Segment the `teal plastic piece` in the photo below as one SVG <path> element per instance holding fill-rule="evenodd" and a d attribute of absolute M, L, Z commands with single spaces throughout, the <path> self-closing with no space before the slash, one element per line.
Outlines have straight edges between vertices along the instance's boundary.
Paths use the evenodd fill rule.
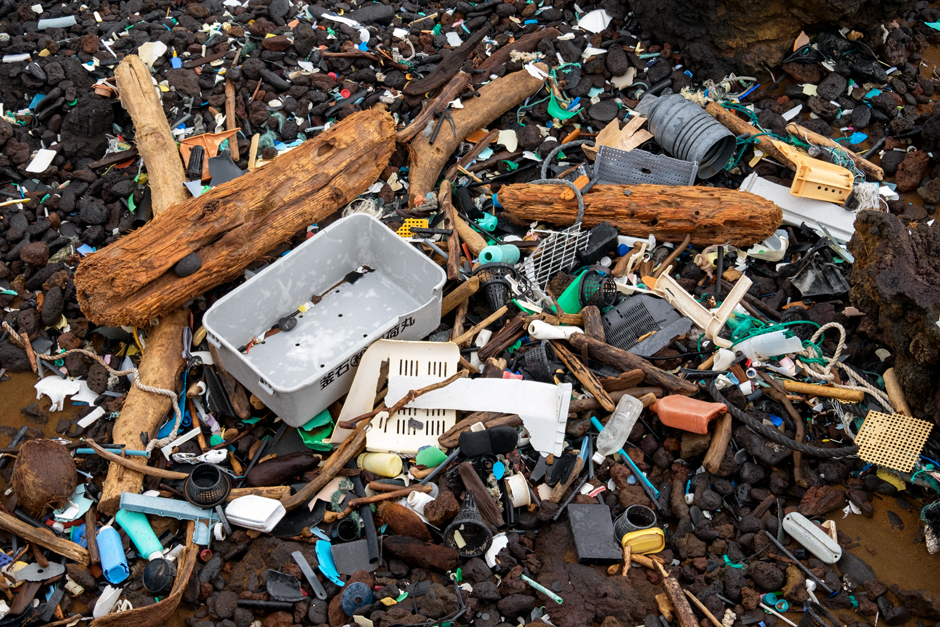
<path fill-rule="evenodd" d="M 206 521 L 211 522 L 218 519 L 211 510 L 199 508 L 185 501 L 125 492 L 121 495 L 119 507 L 130 512 L 136 512 L 174 518 L 181 520 Z"/>
<path fill-rule="evenodd" d="M 145 514 L 138 512 L 132 512 L 120 509 L 115 516 L 116 521 L 132 540 L 141 557 L 148 559 L 153 553 L 162 553 L 163 547 L 151 526 Z"/>
<path fill-rule="evenodd" d="M 573 315 L 579 313 L 582 308 L 580 302 L 580 285 L 583 277 L 588 270 L 586 269 L 578 275 L 576 279 L 569 285 L 557 300 L 558 304 L 565 313 Z"/>
<path fill-rule="evenodd" d="M 316 542 L 315 549 L 318 561 L 318 568 L 328 579 L 338 586 L 343 587 L 345 584 L 340 578 L 332 555 L 330 542 L 320 540 Z"/>
<path fill-rule="evenodd" d="M 516 264 L 520 258 L 520 253 L 519 248 L 513 245 L 496 245 L 483 248 L 480 253 L 479 257 L 480 263 L 501 263 Z"/>
<path fill-rule="evenodd" d="M 495 228 L 497 223 L 497 219 L 495 215 L 487 213 L 483 213 L 483 217 L 476 220 L 476 223 L 483 229 L 491 233 Z"/>

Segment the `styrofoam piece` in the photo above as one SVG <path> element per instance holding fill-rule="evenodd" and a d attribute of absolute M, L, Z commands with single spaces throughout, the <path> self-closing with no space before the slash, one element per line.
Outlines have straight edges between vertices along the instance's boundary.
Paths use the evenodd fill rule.
<path fill-rule="evenodd" d="M 422 375 L 433 375 L 445 379 L 457 372 L 460 353 L 457 345 L 450 342 L 414 342 L 379 340 L 372 344 L 364 353 L 337 422 L 342 422 L 371 411 L 374 407 L 375 393 L 383 361 L 389 361 L 389 374 L 407 378 Z M 416 453 L 423 446 L 437 446 L 439 437 L 456 423 L 456 412 L 452 410 L 445 411 L 410 408 L 405 408 L 396 414 L 373 421 L 367 434 L 366 449 L 371 452 L 391 452 Z M 351 431 L 337 426 L 331 437 L 331 443 L 343 442 Z M 411 420 L 422 424 L 422 429 L 416 429 Z M 407 389 L 418 389 L 421 384 Z"/>
<path fill-rule="evenodd" d="M 821 561 L 827 564 L 834 564 L 842 557 L 842 547 L 811 521 L 801 514 L 793 512 L 784 516 L 783 523 L 784 531 L 792 537 Z"/>
<path fill-rule="evenodd" d="M 669 268 L 656 281 L 655 291 L 663 296 L 672 305 L 695 323 L 716 346 L 723 348 L 731 348 L 732 341 L 718 337 L 718 334 L 753 282 L 745 274 L 740 277 L 729 294 L 725 296 L 721 306 L 714 313 L 706 309 L 681 287 L 670 275 Z"/>
<path fill-rule="evenodd" d="M 739 189 L 756 195 L 771 201 L 781 208 L 783 215 L 783 223 L 793 226 L 799 226 L 804 222 L 810 226 L 817 224 L 824 225 L 839 243 L 847 243 L 854 233 L 855 213 L 847 210 L 831 202 L 793 196 L 787 187 L 770 182 L 753 172 L 742 183 Z"/>
<path fill-rule="evenodd" d="M 439 325 L 442 287 L 447 277 L 442 268 L 412 247 L 375 218 L 361 212 L 336 221 L 215 303 L 202 318 L 210 344 L 217 348 L 220 364 L 290 426 L 299 427 L 347 393 L 366 348 L 380 338 L 421 339 Z M 315 306 L 293 318 L 298 323 L 291 331 L 274 334 L 244 353 L 237 350 L 269 330 L 272 325 L 310 300 L 312 295 L 323 296 Z M 373 269 L 354 280 L 340 283 L 351 273 L 364 266 Z"/>
<path fill-rule="evenodd" d="M 570 383 L 556 385 L 515 379 L 458 379 L 445 387 L 423 394 L 406 406 L 428 409 L 450 409 L 468 411 L 494 411 L 518 414 L 530 435 L 530 442 L 534 448 L 545 455 L 562 453 L 572 387 Z M 386 404 L 395 404 L 410 391 L 442 381 L 446 377 L 399 377 L 389 375 Z"/>
<path fill-rule="evenodd" d="M 228 503 L 225 509 L 225 515 L 231 524 L 268 533 L 275 527 L 286 514 L 284 506 L 277 500 L 254 495 L 247 495 L 235 499 Z"/>
<path fill-rule="evenodd" d="M 573 333 L 584 333 L 583 329 L 573 326 L 558 326 L 550 324 L 540 320 L 535 320 L 529 323 L 527 330 L 530 336 L 535 339 L 542 340 L 548 340 L 559 339 L 568 340 Z"/>

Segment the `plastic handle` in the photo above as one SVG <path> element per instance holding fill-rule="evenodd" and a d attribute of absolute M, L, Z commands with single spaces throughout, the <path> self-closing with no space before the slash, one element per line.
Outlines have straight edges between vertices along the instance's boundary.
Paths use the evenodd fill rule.
<path fill-rule="evenodd" d="M 275 392 L 272 386 L 266 381 L 262 378 L 259 378 L 259 386 L 269 395 L 274 396 Z"/>
<path fill-rule="evenodd" d="M 221 349 L 221 343 L 219 339 L 211 332 L 207 332 L 206 338 L 211 346 L 217 349 Z"/>

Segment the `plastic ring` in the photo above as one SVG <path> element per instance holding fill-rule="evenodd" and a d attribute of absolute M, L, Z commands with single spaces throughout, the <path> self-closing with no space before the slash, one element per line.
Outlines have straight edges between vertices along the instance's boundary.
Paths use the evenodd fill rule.
<path fill-rule="evenodd" d="M 211 549 L 205 549 L 200 552 L 199 557 L 203 562 L 207 562 L 211 559 L 213 555 Z"/>
<path fill-rule="evenodd" d="M 780 612 L 786 612 L 789 608 L 789 603 L 785 600 L 781 599 L 775 604 L 775 608 Z"/>

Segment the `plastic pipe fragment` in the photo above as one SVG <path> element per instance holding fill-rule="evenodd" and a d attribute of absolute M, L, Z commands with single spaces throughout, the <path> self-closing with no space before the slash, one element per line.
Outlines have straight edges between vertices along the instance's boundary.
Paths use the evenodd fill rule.
<path fill-rule="evenodd" d="M 537 591 L 541 592 L 553 600 L 558 604 L 563 604 L 563 599 L 552 591 L 528 577 L 524 574 L 520 574 L 520 578 Z"/>

